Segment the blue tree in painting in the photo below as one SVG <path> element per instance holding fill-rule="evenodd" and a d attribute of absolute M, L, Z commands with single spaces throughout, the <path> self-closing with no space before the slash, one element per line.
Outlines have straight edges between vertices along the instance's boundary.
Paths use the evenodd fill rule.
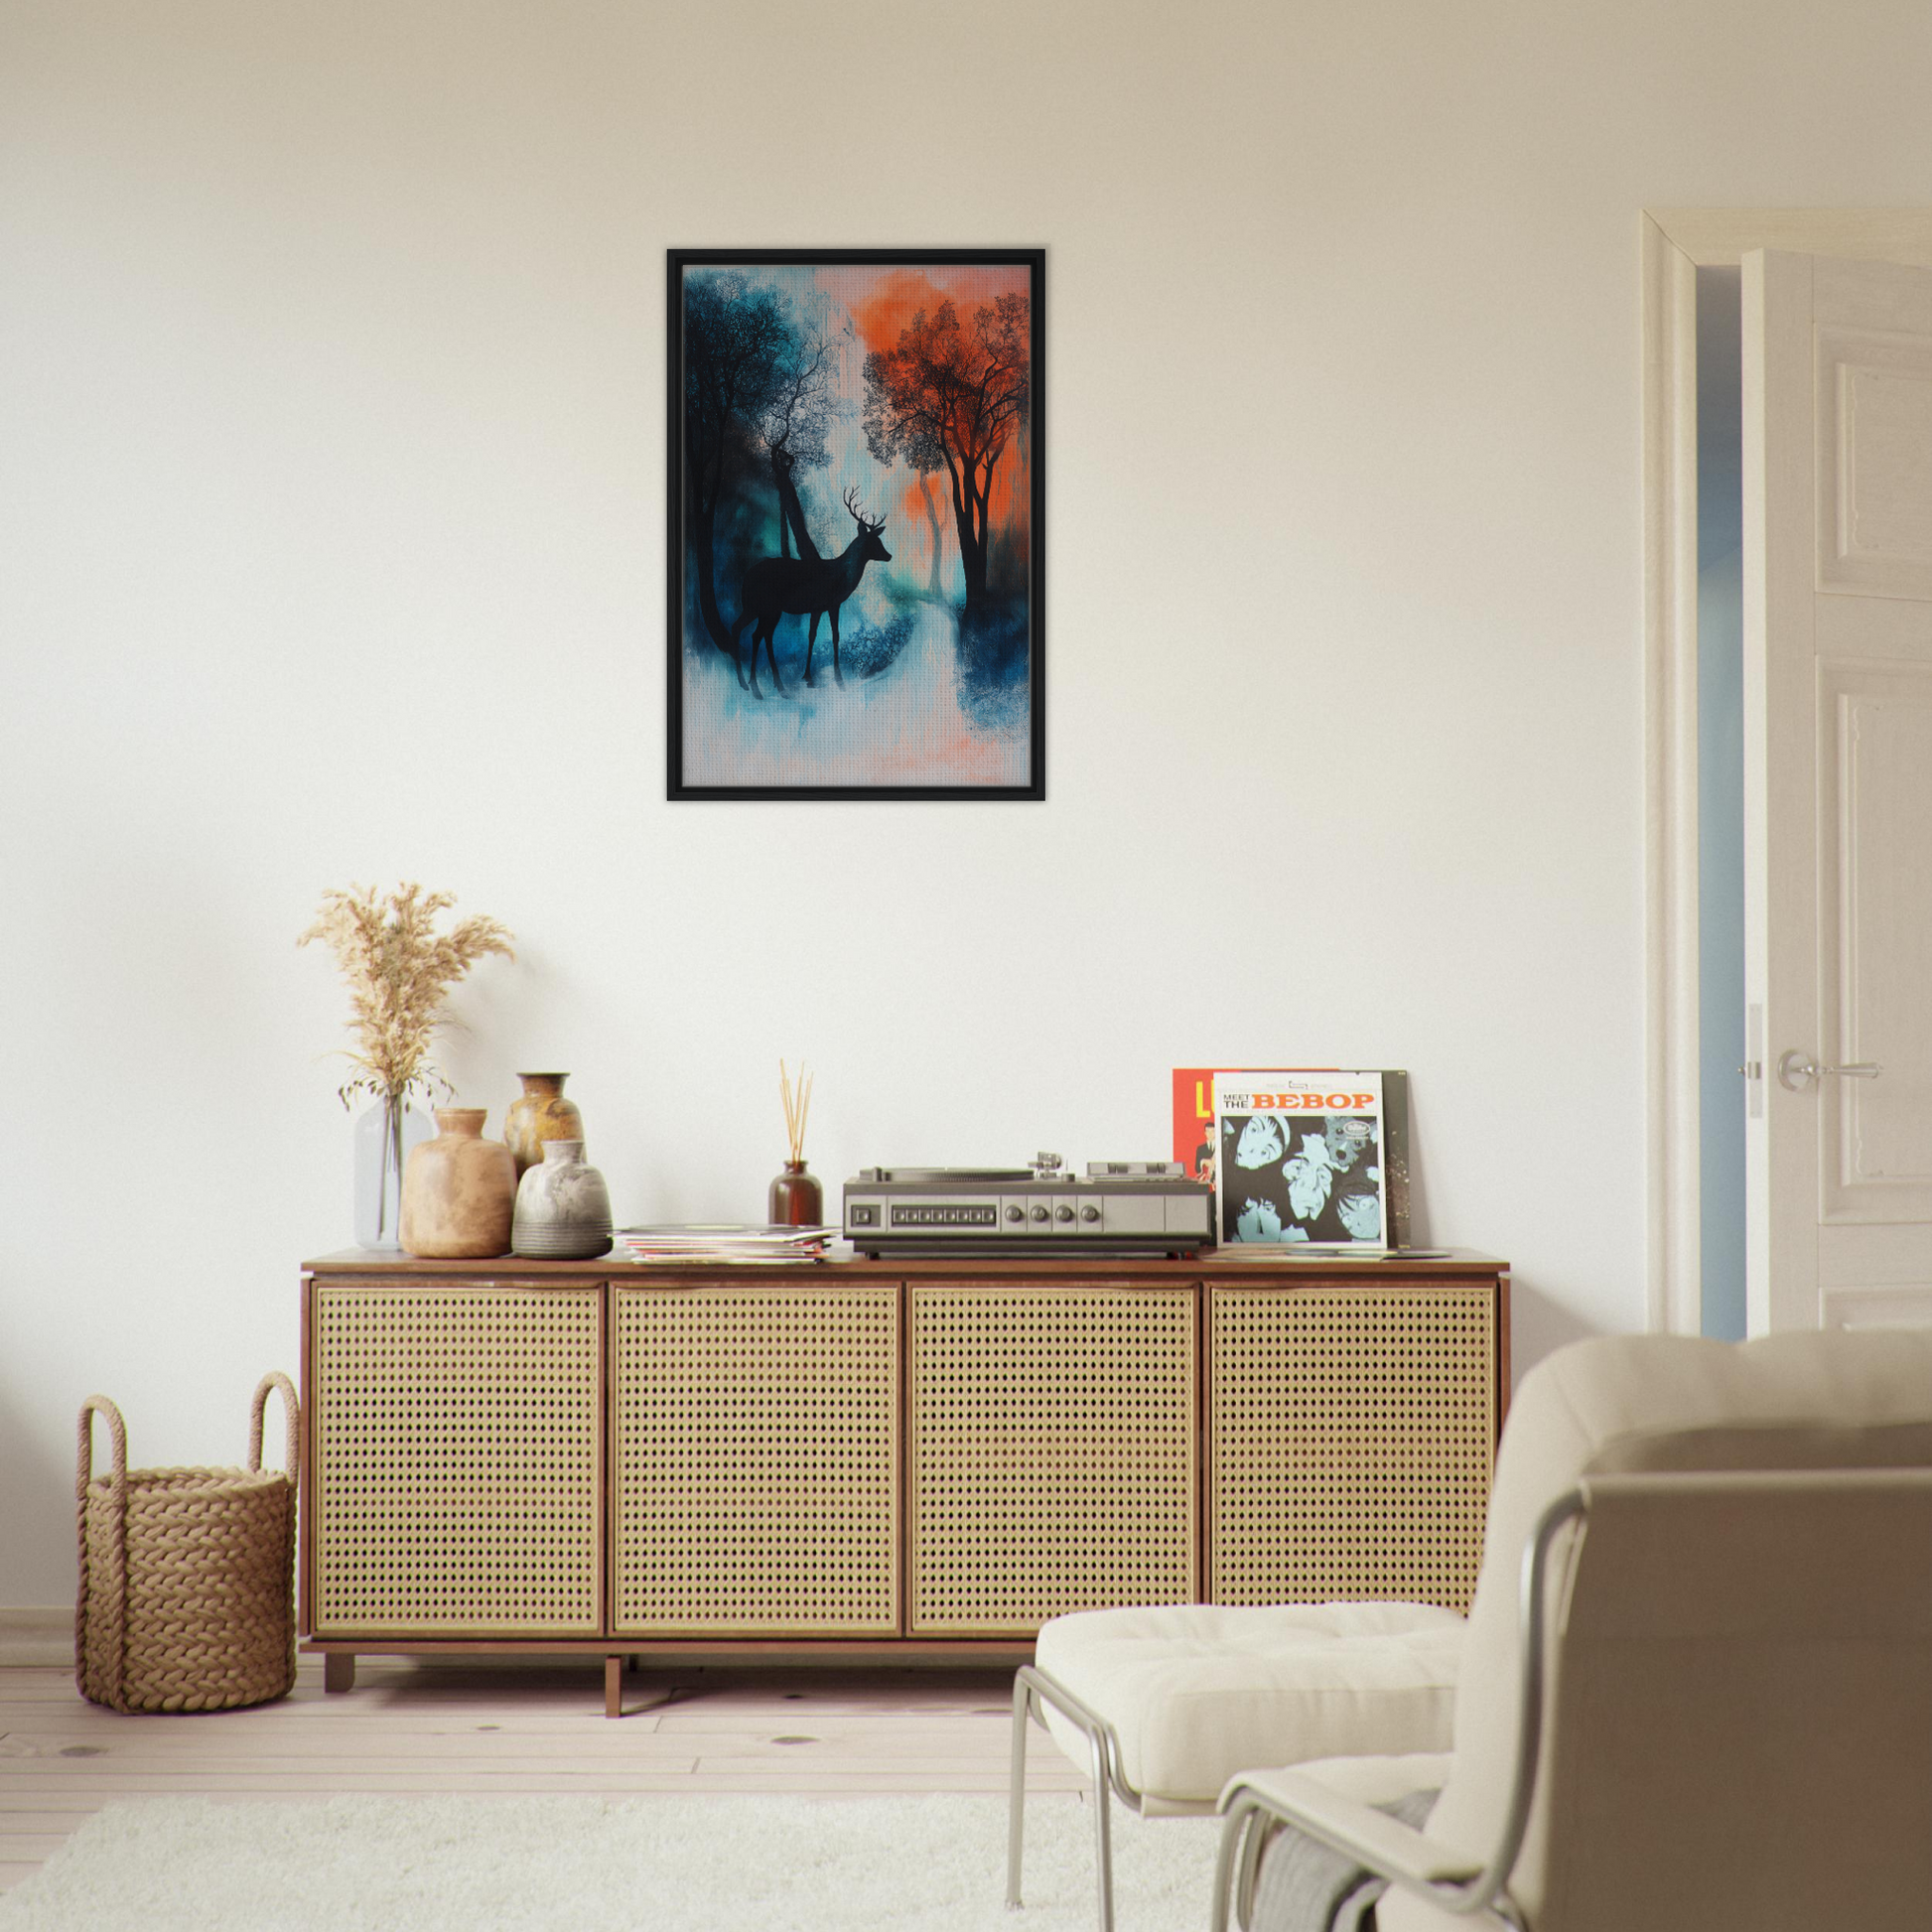
<path fill-rule="evenodd" d="M 729 272 L 690 278 L 685 289 L 684 343 L 685 483 L 688 508 L 688 537 L 697 583 L 699 613 L 708 638 L 732 664 L 741 686 L 751 689 L 734 628 L 726 621 L 718 598 L 718 526 L 720 514 L 749 481 L 760 450 L 772 461 L 825 463 L 825 429 L 835 406 L 831 391 L 829 346 L 821 333 L 801 325 L 790 297 L 774 287 L 751 284 L 742 274 Z"/>

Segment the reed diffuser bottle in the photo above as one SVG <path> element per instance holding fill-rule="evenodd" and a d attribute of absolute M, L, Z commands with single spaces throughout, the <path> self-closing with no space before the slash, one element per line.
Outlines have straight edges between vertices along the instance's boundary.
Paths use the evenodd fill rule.
<path fill-rule="evenodd" d="M 808 1172 L 802 1151 L 811 1092 L 811 1079 L 801 1060 L 800 1075 L 795 1087 L 782 1058 L 780 1062 L 780 1088 L 790 1154 L 781 1173 L 771 1181 L 767 1196 L 768 1222 L 775 1226 L 819 1226 L 823 1224 L 823 1195 L 820 1180 Z"/>

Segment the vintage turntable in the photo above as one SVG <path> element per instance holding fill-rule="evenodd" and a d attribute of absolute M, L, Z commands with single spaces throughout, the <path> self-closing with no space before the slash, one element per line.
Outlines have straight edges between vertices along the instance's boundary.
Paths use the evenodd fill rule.
<path fill-rule="evenodd" d="M 1187 1177 L 1179 1164 L 1159 1162 L 1091 1162 L 1084 1176 L 1065 1174 L 1059 1155 L 1040 1154 L 1030 1169 L 867 1168 L 845 1184 L 843 1232 L 863 1254 L 885 1256 L 1188 1255 L 1213 1239 L 1212 1189 Z"/>

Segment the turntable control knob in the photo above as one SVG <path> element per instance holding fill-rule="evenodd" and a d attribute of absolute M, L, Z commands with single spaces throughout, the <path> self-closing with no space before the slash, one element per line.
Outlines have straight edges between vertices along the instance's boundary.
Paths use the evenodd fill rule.
<path fill-rule="evenodd" d="M 1026 1210 L 1019 1204 L 1015 1203 L 1008 1205 L 1005 1209 L 1005 1219 L 1010 1222 L 1022 1222 L 1026 1216 Z"/>
<path fill-rule="evenodd" d="M 1101 1210 L 1096 1204 L 1086 1204 L 1081 1209 L 1081 1219 L 1085 1222 L 1091 1223 L 1098 1222 L 1101 1218 Z"/>
<path fill-rule="evenodd" d="M 1049 1211 L 1043 1204 L 1034 1206 L 1031 1211 L 1031 1217 L 1035 1222 L 1043 1223 L 1049 1219 Z"/>
<path fill-rule="evenodd" d="M 1071 1205 L 1061 1204 L 1056 1208 L 1055 1213 L 1057 1219 L 1062 1222 L 1071 1222 L 1074 1218 L 1074 1210 Z"/>

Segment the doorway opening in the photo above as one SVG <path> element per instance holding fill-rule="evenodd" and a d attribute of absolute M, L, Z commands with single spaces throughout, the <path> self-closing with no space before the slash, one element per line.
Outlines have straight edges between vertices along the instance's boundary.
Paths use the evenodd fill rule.
<path fill-rule="evenodd" d="M 1741 743 L 1741 262 L 1752 249 L 1860 264 L 1932 268 L 1932 208 L 1649 208 L 1642 214 L 1646 918 L 1647 1325 L 1671 1333 L 1736 1333 L 1738 1253 L 1742 1247 L 1748 1328 L 1859 1320 L 1932 1320 L 1932 1262 L 1887 1260 L 1885 1227 L 1932 1225 L 1932 1154 L 1912 1156 L 1913 1187 L 1923 1187 L 1924 1216 L 1909 1221 L 1897 1213 L 1902 1194 L 1863 1195 L 1867 1211 L 1774 1231 L 1767 1216 L 1791 1221 L 1818 1174 L 1795 1190 L 1757 1184 L 1767 1129 L 1753 1110 L 1774 1103 L 1762 1063 L 1773 1051 L 1743 1001 L 1736 971 L 1739 822 L 1759 841 L 1740 799 L 1734 747 Z M 1923 1023 L 1922 974 L 1908 961 L 1879 989 L 1860 992 L 1866 1008 Z M 1906 609 L 1932 607 L 1932 548 L 1919 527 L 1902 549 L 1917 576 L 1876 593 Z M 1928 433 L 1916 418 L 1891 430 L 1889 483 L 1910 506 L 1924 495 L 1909 458 Z M 1808 1258 L 1822 1239 L 1842 1250 L 1841 1228 L 1863 1229 L 1832 1266 L 1846 1283 L 1813 1310 Z M 1932 832 L 1887 823 L 1870 829 L 1894 858 L 1932 847 Z M 1850 1037 L 1842 1015 L 1793 1030 L 1777 1046 L 1819 1052 L 1818 1036 Z M 1914 363 L 1912 385 L 1879 387 L 1877 403 L 1922 401 L 1932 377 Z M 1740 1236 L 1736 1145 L 1743 1134 L 1753 1182 Z M 1834 621 L 1873 617 L 1858 584 L 1847 583 Z M 1785 407 L 1799 407 L 1796 337 L 1784 343 Z M 1890 661 L 1897 655 L 1881 636 L 1872 648 L 1834 644 L 1837 656 Z M 1889 881 L 1886 902 L 1924 909 L 1923 892 Z M 1772 1251 L 1779 1238 L 1800 1254 L 1783 1256 L 1788 1292 L 1778 1302 Z M 1861 809 L 1894 806 L 1898 786 L 1861 791 Z M 1918 1047 L 1888 1039 L 1892 1059 L 1930 1065 Z M 1932 767 L 1917 751 L 1890 766 L 1909 775 Z M 1767 933 L 1746 930 L 1753 974 Z M 1924 1135 L 1923 1119 L 1885 1132 Z M 1843 947 L 1821 955 L 1835 973 Z M 1833 270 L 1841 299 L 1853 283 Z"/>
<path fill-rule="evenodd" d="M 1734 266 L 1700 266 L 1696 271 L 1697 525 L 1698 907 L 1701 1326 L 1704 1335 L 1740 1341 L 1746 1332 L 1744 816 L 1741 431 L 1741 274 Z"/>

